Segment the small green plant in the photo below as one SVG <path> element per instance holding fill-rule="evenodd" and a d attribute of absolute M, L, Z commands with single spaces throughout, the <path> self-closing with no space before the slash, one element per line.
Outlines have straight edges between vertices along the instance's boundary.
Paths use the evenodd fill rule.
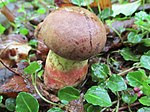
<path fill-rule="evenodd" d="M 39 104 L 37 100 L 37 99 L 34 98 L 31 94 L 23 92 L 19 93 L 16 99 L 16 111 L 19 112 L 28 112 L 26 111 L 31 112 L 38 112 L 39 110 Z"/>
<path fill-rule="evenodd" d="M 7 98 L 5 101 L 5 105 L 8 110 L 11 111 L 15 111 L 16 101 L 14 98 Z"/>
<path fill-rule="evenodd" d="M 0 24 L 0 35 L 3 34 L 6 29 L 3 25 Z"/>

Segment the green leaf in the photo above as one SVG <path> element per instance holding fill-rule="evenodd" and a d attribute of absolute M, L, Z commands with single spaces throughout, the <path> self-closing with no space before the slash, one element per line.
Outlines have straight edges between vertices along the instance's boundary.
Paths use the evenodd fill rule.
<path fill-rule="evenodd" d="M 141 12 L 136 13 L 134 19 L 135 17 L 135 22 L 133 22 L 137 25 L 138 29 L 143 30 L 142 32 L 147 31 L 149 32 L 145 33 L 145 35 L 149 33 L 150 31 L 149 26 L 150 28 L 150 15 L 143 11 L 139 11 Z"/>
<path fill-rule="evenodd" d="M 6 98 L 5 104 L 6 108 L 10 111 L 14 111 L 15 110 L 16 102 L 14 98 L 8 98 L 7 100 Z"/>
<path fill-rule="evenodd" d="M 80 6 L 85 6 L 89 5 L 95 1 L 93 0 L 71 0 L 72 3 L 76 5 L 80 5 L 78 6 L 82 5 Z"/>
<path fill-rule="evenodd" d="M 104 19 L 108 18 L 109 17 L 113 14 L 113 11 L 109 8 L 104 8 L 106 9 L 102 10 L 101 14 L 101 18 Z"/>
<path fill-rule="evenodd" d="M 122 99 L 125 103 L 130 104 L 134 103 L 137 99 L 137 95 L 136 94 L 132 95 L 132 94 L 127 93 L 122 95 Z"/>
<path fill-rule="evenodd" d="M 0 96 L 0 103 L 2 103 L 3 96 Z"/>
<path fill-rule="evenodd" d="M 45 14 L 46 13 L 46 9 L 41 7 L 42 8 L 40 8 L 36 11 L 40 14 Z"/>
<path fill-rule="evenodd" d="M 20 93 L 19 93 L 16 99 L 16 112 L 38 112 L 39 110 L 39 105 L 37 99 L 34 98 L 31 94 L 23 92 L 22 92 Z"/>
<path fill-rule="evenodd" d="M 149 47 L 150 47 L 150 38 L 144 38 L 146 39 L 142 39 L 141 44 L 142 42 L 144 46 Z"/>
<path fill-rule="evenodd" d="M 140 62 L 141 66 L 149 70 L 150 70 L 150 56 L 144 55 L 142 57 L 141 55 Z"/>
<path fill-rule="evenodd" d="M 108 107 L 112 105 L 111 99 L 110 98 L 106 90 L 103 88 L 99 86 L 93 86 L 89 89 L 88 90 L 84 96 L 85 100 L 89 103 L 93 104 L 94 105 L 98 105 L 102 107 Z"/>
<path fill-rule="evenodd" d="M 36 47 L 38 46 L 38 41 L 34 39 L 32 40 L 30 40 L 28 44 L 31 46 Z"/>
<path fill-rule="evenodd" d="M 142 86 L 143 82 L 147 79 L 147 77 L 144 70 L 137 70 L 139 71 L 129 72 L 126 77 L 126 78 L 128 82 L 129 85 L 133 87 L 138 87 Z"/>
<path fill-rule="evenodd" d="M 0 34 L 3 34 L 6 29 L 5 27 L 0 24 Z"/>
<path fill-rule="evenodd" d="M 44 72 L 44 70 L 40 70 L 37 75 L 40 79 L 41 78 Z"/>
<path fill-rule="evenodd" d="M 25 14 L 26 12 L 24 6 L 21 7 L 16 11 L 20 13 L 21 13 L 21 12 Z"/>
<path fill-rule="evenodd" d="M 37 72 L 41 69 L 42 65 L 41 66 L 38 62 L 34 61 L 30 63 L 30 65 L 25 68 L 24 71 L 26 74 L 32 74 Z"/>
<path fill-rule="evenodd" d="M 6 0 L 9 2 L 16 2 L 16 0 Z"/>
<path fill-rule="evenodd" d="M 1 1 L 0 3 L 0 7 L 1 9 L 4 5 Z"/>
<path fill-rule="evenodd" d="M 120 49 L 120 53 L 126 61 L 139 61 L 139 60 L 138 56 L 134 55 L 130 50 L 128 47 L 127 48 L 123 48 L 121 51 Z"/>
<path fill-rule="evenodd" d="M 65 100 L 61 100 L 61 103 L 65 105 L 67 105 L 69 102 Z"/>
<path fill-rule="evenodd" d="M 102 64 L 96 63 L 98 64 L 92 64 L 91 69 L 92 73 L 92 77 L 93 81 L 96 81 L 94 82 L 101 80 L 102 79 L 106 79 L 107 78 L 107 74 L 109 74 L 109 68 L 106 64 Z"/>
<path fill-rule="evenodd" d="M 90 105 L 87 109 L 87 111 L 85 112 L 99 112 L 103 109 L 99 106 Z"/>
<path fill-rule="evenodd" d="M 141 108 L 136 112 L 150 112 L 150 107 L 143 107 Z"/>
<path fill-rule="evenodd" d="M 65 87 L 59 90 L 58 92 L 58 96 L 60 100 L 65 100 L 69 102 L 70 101 L 74 100 L 79 99 L 80 95 L 79 89 L 78 91 L 77 89 L 70 86 L 67 87 Z"/>
<path fill-rule="evenodd" d="M 135 44 L 141 42 L 141 41 L 143 37 L 143 35 L 142 34 L 138 34 L 133 32 L 131 32 L 129 33 L 127 39 L 128 37 L 128 42 Z"/>
<path fill-rule="evenodd" d="M 19 30 L 20 34 L 25 35 L 27 35 L 29 33 L 28 29 L 24 28 L 21 28 L 19 29 L 20 31 Z"/>
<path fill-rule="evenodd" d="M 54 107 L 50 109 L 46 112 L 65 112 L 63 110 L 57 107 Z"/>
<path fill-rule="evenodd" d="M 150 84 L 149 86 L 150 82 L 148 78 L 147 81 L 146 79 L 143 83 L 143 85 L 141 89 L 142 90 L 144 95 L 150 96 Z"/>
<path fill-rule="evenodd" d="M 149 96 L 144 96 L 140 98 L 139 101 L 140 103 L 146 106 L 150 106 L 150 96 L 148 97 Z"/>
<path fill-rule="evenodd" d="M 110 90 L 114 92 L 119 91 L 126 90 L 127 88 L 127 86 L 124 80 L 121 76 L 114 74 L 111 76 L 110 77 L 107 83 L 107 87 L 110 89 L 112 89 Z"/>
<path fill-rule="evenodd" d="M 144 55 L 149 56 L 150 56 L 150 50 L 145 53 L 144 54 Z"/>
<path fill-rule="evenodd" d="M 112 9 L 114 13 L 113 12 L 113 17 L 117 16 L 115 15 L 124 14 L 125 16 L 129 16 L 133 14 L 141 4 L 141 0 L 138 0 L 138 1 L 130 3 L 124 4 L 114 4 L 112 5 Z"/>
<path fill-rule="evenodd" d="M 148 16 L 148 14 L 146 12 L 142 11 L 135 13 L 135 17 L 134 17 L 136 21 L 141 20 L 145 20 Z"/>

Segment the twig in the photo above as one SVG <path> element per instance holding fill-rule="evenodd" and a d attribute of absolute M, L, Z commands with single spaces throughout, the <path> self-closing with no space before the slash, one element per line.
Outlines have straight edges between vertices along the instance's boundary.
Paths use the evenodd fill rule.
<path fill-rule="evenodd" d="M 128 105 L 125 106 L 121 107 L 120 106 L 119 111 L 120 111 L 124 110 L 128 108 Z M 129 106 L 131 107 L 141 104 L 138 102 L 136 102 L 132 104 Z"/>
<path fill-rule="evenodd" d="M 5 15 L 5 16 L 10 22 L 14 22 L 15 18 L 15 17 L 11 11 L 5 6 L 2 6 L 4 7 L 0 10 L 3 15 Z"/>
<path fill-rule="evenodd" d="M 0 63 L 9 70 L 17 75 L 21 75 L 9 67 L 0 59 Z"/>

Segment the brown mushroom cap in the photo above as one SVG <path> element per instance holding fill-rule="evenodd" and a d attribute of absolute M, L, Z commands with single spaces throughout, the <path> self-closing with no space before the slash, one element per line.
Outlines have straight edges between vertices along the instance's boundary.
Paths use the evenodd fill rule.
<path fill-rule="evenodd" d="M 54 52 L 58 55 L 64 58 L 72 60 L 85 60 L 94 55 L 99 53 L 102 49 L 104 46 L 106 42 L 106 32 L 103 24 L 96 15 L 87 10 L 83 8 L 77 7 L 63 7 L 65 8 L 60 8 L 50 13 L 45 19 L 42 25 L 40 32 L 42 36 L 44 39 L 45 44 Z"/>

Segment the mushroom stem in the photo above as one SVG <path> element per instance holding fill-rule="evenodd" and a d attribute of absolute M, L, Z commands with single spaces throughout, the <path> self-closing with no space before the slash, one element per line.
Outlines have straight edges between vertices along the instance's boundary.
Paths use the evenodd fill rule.
<path fill-rule="evenodd" d="M 88 69 L 88 60 L 81 61 L 69 60 L 61 57 L 56 54 L 52 51 L 50 50 L 47 57 L 46 62 L 45 70 L 44 75 L 44 83 L 51 89 L 59 89 L 66 86 L 73 86 L 78 84 L 85 79 Z"/>

